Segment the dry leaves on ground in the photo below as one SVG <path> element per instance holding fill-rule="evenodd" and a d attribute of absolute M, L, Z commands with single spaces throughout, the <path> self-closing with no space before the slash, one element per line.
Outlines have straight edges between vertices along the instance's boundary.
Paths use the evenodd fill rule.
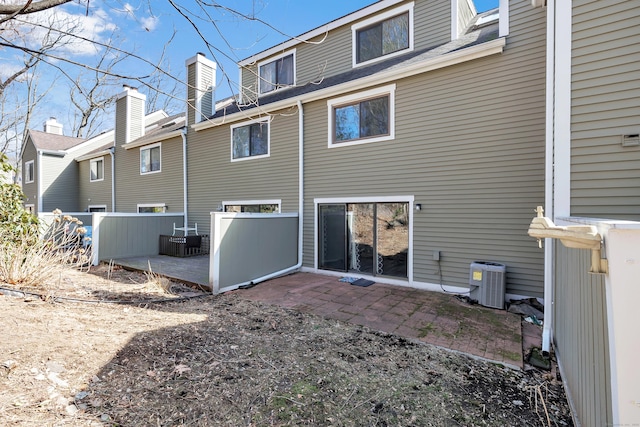
<path fill-rule="evenodd" d="M 66 270 L 43 288 L 48 298 L 0 296 L 0 306 L 5 320 L 0 324 L 0 385 L 0 417 L 5 425 L 36 426 L 46 425 L 201 426 L 327 425 L 336 426 L 472 426 L 476 425 L 511 426 L 573 425 L 561 384 L 553 375 L 535 371 L 521 372 L 346 323 L 244 300 L 239 292 L 218 296 L 203 296 L 186 300 L 179 296 L 194 296 L 198 293 L 176 284 L 170 288 L 184 292 L 175 296 L 146 283 L 145 275 L 101 266 L 90 274 Z M 94 302 L 63 301 L 62 296 Z"/>

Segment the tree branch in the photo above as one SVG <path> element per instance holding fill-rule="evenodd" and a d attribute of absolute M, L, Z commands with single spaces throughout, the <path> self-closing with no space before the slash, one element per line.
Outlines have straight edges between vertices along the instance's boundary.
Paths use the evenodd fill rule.
<path fill-rule="evenodd" d="M 30 0 L 23 5 L 15 4 L 0 4 L 0 15 L 16 15 L 29 14 L 42 11 L 62 5 L 71 1 L 72 0 L 42 0 L 34 3 Z"/>

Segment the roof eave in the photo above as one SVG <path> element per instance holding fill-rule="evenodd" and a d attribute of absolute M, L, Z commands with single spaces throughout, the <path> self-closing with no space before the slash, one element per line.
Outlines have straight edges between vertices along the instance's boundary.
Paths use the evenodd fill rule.
<path fill-rule="evenodd" d="M 430 71 L 497 54 L 502 53 L 506 44 L 506 38 L 502 37 L 490 41 L 451 52 L 423 61 L 412 64 L 402 69 L 390 69 L 358 79 L 333 86 L 286 99 L 235 113 L 219 118 L 207 120 L 190 125 L 193 130 L 198 131 L 241 120 L 255 117 L 267 112 L 289 107 L 299 102 L 309 102 L 334 96 L 350 91 L 362 89 L 377 84 L 382 84 Z"/>
<path fill-rule="evenodd" d="M 98 152 L 85 154 L 85 155 L 77 157 L 75 160 L 79 163 L 79 162 L 96 158 L 111 154 L 111 149 L 107 149 Z"/>
<path fill-rule="evenodd" d="M 180 136 L 181 136 L 184 128 L 179 128 L 179 129 L 160 135 L 156 137 L 143 140 L 136 140 L 132 142 L 124 144 L 120 146 L 126 150 L 127 150 L 159 142 L 163 141 Z"/>
<path fill-rule="evenodd" d="M 305 42 L 315 37 L 323 35 L 334 29 L 351 23 L 364 17 L 368 16 L 399 3 L 405 0 L 382 0 L 363 8 L 309 31 L 263 51 L 238 62 L 239 67 L 251 65 L 262 59 L 291 48 L 292 47 Z"/>

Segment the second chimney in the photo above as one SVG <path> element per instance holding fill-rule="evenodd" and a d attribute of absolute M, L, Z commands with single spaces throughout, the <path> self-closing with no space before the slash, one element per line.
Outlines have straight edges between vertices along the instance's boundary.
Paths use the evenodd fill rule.
<path fill-rule="evenodd" d="M 45 122 L 44 125 L 44 131 L 47 133 L 59 135 L 63 135 L 63 125 L 57 121 L 55 117 L 50 117 L 50 119 Z"/>
<path fill-rule="evenodd" d="M 135 89 L 124 84 L 123 91 L 117 96 L 116 103 L 115 139 L 116 145 L 126 144 L 144 135 L 145 131 L 145 110 L 146 96 Z"/>

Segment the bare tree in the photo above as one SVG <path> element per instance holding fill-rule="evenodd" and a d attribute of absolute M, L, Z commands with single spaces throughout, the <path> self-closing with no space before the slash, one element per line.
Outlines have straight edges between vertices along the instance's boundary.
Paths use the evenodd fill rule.
<path fill-rule="evenodd" d="M 73 136 L 82 138 L 91 136 L 101 128 L 106 113 L 114 105 L 117 94 L 115 89 L 119 84 L 119 80 L 111 75 L 110 71 L 114 69 L 118 64 L 127 59 L 129 55 L 114 50 L 111 46 L 117 45 L 118 41 L 116 36 L 112 34 L 107 47 L 100 51 L 94 70 L 81 69 L 71 84 L 70 93 L 70 100 L 75 109 L 72 125 L 72 132 Z M 97 70 L 107 71 L 102 72 Z"/>

